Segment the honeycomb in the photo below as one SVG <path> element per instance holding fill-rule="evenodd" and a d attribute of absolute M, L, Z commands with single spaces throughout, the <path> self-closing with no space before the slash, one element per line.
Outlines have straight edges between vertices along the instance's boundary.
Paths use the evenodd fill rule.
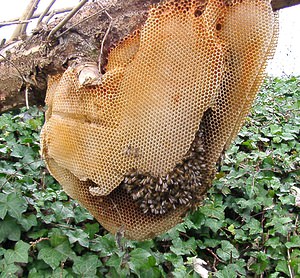
<path fill-rule="evenodd" d="M 267 61 L 273 55 L 277 39 L 278 24 L 277 15 L 272 10 L 269 0 L 170 0 L 151 7 L 147 20 L 141 28 L 122 40 L 109 54 L 106 72 L 97 84 L 82 86 L 78 80 L 78 68 L 69 67 L 63 74 L 50 77 L 46 99 L 48 107 L 45 123 L 41 135 L 42 155 L 50 172 L 60 183 L 68 194 L 85 206 L 108 231 L 115 233 L 122 229 L 126 238 L 141 240 L 152 238 L 179 223 L 189 210 L 199 206 L 213 179 L 216 165 L 220 157 L 239 131 L 262 82 Z"/>

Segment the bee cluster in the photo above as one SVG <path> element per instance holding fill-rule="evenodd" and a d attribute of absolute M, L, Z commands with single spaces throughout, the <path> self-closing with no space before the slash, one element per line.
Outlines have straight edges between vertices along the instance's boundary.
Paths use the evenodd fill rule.
<path fill-rule="evenodd" d="M 181 205 L 191 207 L 201 199 L 198 192 L 201 186 L 203 173 L 206 167 L 204 160 L 204 150 L 201 138 L 201 131 L 199 130 L 196 134 L 195 138 L 189 150 L 181 163 L 176 164 L 173 170 L 168 173 L 164 176 L 153 176 L 149 173 L 145 173 L 132 169 L 125 177 L 121 185 L 131 196 L 133 200 L 137 203 L 144 213 L 163 214 Z"/>

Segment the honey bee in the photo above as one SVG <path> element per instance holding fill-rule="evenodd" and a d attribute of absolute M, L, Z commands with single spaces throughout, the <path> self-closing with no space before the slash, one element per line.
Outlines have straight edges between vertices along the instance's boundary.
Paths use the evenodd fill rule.
<path fill-rule="evenodd" d="M 206 168 L 205 160 L 204 157 L 205 151 L 202 145 L 201 136 L 201 131 L 198 131 L 192 144 L 186 155 L 183 159 L 181 163 L 176 164 L 173 170 L 169 172 L 164 176 L 153 176 L 149 173 L 143 173 L 136 170 L 138 169 L 131 169 L 127 175 L 125 176 L 121 186 L 123 187 L 141 209 L 145 213 L 151 213 L 156 215 L 160 214 L 164 214 L 181 206 L 186 206 L 191 207 L 202 198 L 197 192 L 202 183 L 202 176 Z M 136 149 L 129 145 L 124 153 L 126 155 L 137 156 L 139 153 L 139 149 Z"/>

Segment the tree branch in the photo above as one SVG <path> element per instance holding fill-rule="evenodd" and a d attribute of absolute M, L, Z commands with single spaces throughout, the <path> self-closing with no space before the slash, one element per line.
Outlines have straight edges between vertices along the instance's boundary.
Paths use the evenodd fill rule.
<path fill-rule="evenodd" d="M 4 20 L 4 22 L 0 22 L 0 28 L 6 26 L 20 24 L 30 23 L 32 21 L 30 20 L 24 20 L 22 21 L 19 20 L 15 21 L 9 21 L 5 22 Z"/>
<path fill-rule="evenodd" d="M 43 16 L 47 16 L 53 13 L 54 14 L 58 14 L 62 13 L 69 12 L 74 8 L 72 7 L 67 7 L 65 8 L 57 9 L 50 11 L 49 11 Z M 0 27 L 3 26 L 14 24 L 18 24 L 16 23 L 20 22 L 20 18 L 14 18 L 9 20 L 0 22 Z M 38 18 L 45 12 L 40 12 L 38 13 L 34 13 L 30 19 L 32 19 L 30 20 Z M 28 22 L 30 22 L 29 19 Z"/>
<path fill-rule="evenodd" d="M 0 113 L 5 111 L 24 106 L 27 98 L 30 105 L 37 104 L 44 104 L 45 93 L 47 86 L 47 76 L 50 75 L 61 73 L 70 65 L 74 63 L 92 63 L 97 64 L 99 57 L 99 53 L 101 53 L 101 62 L 105 64 L 110 49 L 115 45 L 123 38 L 137 29 L 145 22 L 150 5 L 160 2 L 161 0 L 107 0 L 103 2 L 103 11 L 97 2 L 90 2 L 85 4 L 79 11 L 60 27 L 60 34 L 48 39 L 49 34 L 55 23 L 47 25 L 46 28 L 39 28 L 33 32 L 32 36 L 9 45 L 4 45 L 0 52 L 6 59 L 0 58 Z M 300 4 L 300 0 L 273 0 L 272 5 L 274 10 L 280 9 L 294 5 Z M 31 18 L 38 18 L 41 14 L 34 14 Z M 69 10 L 68 9 L 59 10 L 61 13 Z M 113 17 L 113 26 L 111 22 Z M 46 14 L 50 14 L 49 10 Z"/>
<path fill-rule="evenodd" d="M 89 0 L 82 0 L 78 5 L 74 7 L 70 13 L 56 26 L 52 30 L 48 36 L 48 38 L 50 38 L 60 29 L 78 12 L 88 1 Z"/>
<path fill-rule="evenodd" d="M 272 0 L 271 5 L 272 3 L 272 7 L 274 11 L 279 10 L 281 9 L 290 7 L 300 4 L 300 0 Z"/>
<path fill-rule="evenodd" d="M 37 8 L 40 0 L 31 0 L 20 19 L 20 21 L 25 21 L 31 19 L 32 16 L 34 12 Z M 26 24 L 19 24 L 16 28 L 12 35 L 10 40 L 14 40 L 21 36 L 26 34 L 26 30 L 28 23 L 24 23 Z"/>
<path fill-rule="evenodd" d="M 52 6 L 56 1 L 57 0 L 52 0 L 46 8 L 39 17 L 38 20 L 37 25 L 38 27 L 41 23 L 43 19 L 47 14 L 51 8 Z"/>

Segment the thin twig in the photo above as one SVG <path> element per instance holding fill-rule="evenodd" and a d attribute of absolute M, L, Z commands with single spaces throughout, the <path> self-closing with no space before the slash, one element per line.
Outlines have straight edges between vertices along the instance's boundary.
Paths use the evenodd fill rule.
<path fill-rule="evenodd" d="M 121 227 L 124 227 L 124 223 L 123 222 L 122 217 L 116 205 L 111 197 L 109 197 L 109 198 L 117 212 L 120 219 L 120 221 L 122 225 Z"/>
<path fill-rule="evenodd" d="M 6 40 L 7 39 L 3 38 L 0 43 L 0 51 L 5 44 L 6 42 Z"/>
<path fill-rule="evenodd" d="M 121 252 L 125 251 L 125 247 L 122 244 L 122 240 L 124 237 L 124 226 L 121 226 L 118 230 L 115 235 L 116 244 L 119 249 Z"/>
<path fill-rule="evenodd" d="M 84 22 L 93 17 L 103 12 L 105 10 L 103 9 L 83 19 L 70 27 L 58 35 L 57 38 L 61 37 L 63 35 L 70 30 Z"/>
<path fill-rule="evenodd" d="M 72 7 L 65 7 L 67 8 L 56 9 L 51 11 L 47 11 L 49 12 L 44 16 L 47 16 L 51 14 L 51 13 L 58 14 L 62 13 L 69 12 L 74 8 Z M 12 22 L 20 21 L 20 18 L 13 18 L 15 19 L 11 19 L 7 21 L 2 21 L 0 24 L 0 25 L 2 24 L 6 24 Z M 43 12 L 38 12 L 40 13 L 34 13 L 30 19 L 32 20 L 33 19 L 39 18 Z"/>
<path fill-rule="evenodd" d="M 74 7 L 70 13 L 58 24 L 52 30 L 48 36 L 48 40 L 49 39 L 60 29 L 78 12 L 84 4 L 85 5 L 88 1 L 89 0 L 82 0 L 78 5 Z"/>
<path fill-rule="evenodd" d="M 207 250 L 218 262 L 225 263 L 225 262 L 216 255 L 211 249 L 207 248 L 204 250 Z"/>
<path fill-rule="evenodd" d="M 27 6 L 23 14 L 20 19 L 20 21 L 32 19 L 31 18 L 34 12 L 37 8 L 40 0 L 31 0 L 29 4 Z M 26 34 L 26 30 L 28 23 L 26 23 L 24 24 L 18 25 L 15 29 L 12 35 L 10 40 L 12 40 L 16 39 L 21 36 Z"/>
<path fill-rule="evenodd" d="M 65 264 L 62 260 L 61 265 L 61 267 L 60 278 L 64 277 L 63 276 L 64 264 Z"/>
<path fill-rule="evenodd" d="M 47 13 L 48 18 L 45 20 L 44 24 L 47 25 L 48 25 L 48 24 L 55 14 L 53 10 L 52 13 L 51 11 L 48 15 Z"/>
<path fill-rule="evenodd" d="M 291 268 L 290 261 L 291 263 L 291 258 L 289 248 L 287 250 L 288 262 L 289 263 L 287 263 L 290 276 L 290 278 L 294 278 L 295 277 Z"/>
<path fill-rule="evenodd" d="M 26 108 L 29 109 L 29 105 L 28 94 L 28 90 L 29 86 L 26 85 L 25 94 L 25 100 Z"/>
<path fill-rule="evenodd" d="M 217 272 L 216 263 L 217 265 L 217 260 L 214 256 L 214 260 L 213 263 L 212 268 L 214 272 Z"/>
<path fill-rule="evenodd" d="M 284 174 L 288 174 L 296 172 L 300 170 L 300 167 L 297 167 L 297 168 L 289 170 L 290 171 L 284 171 Z"/>
<path fill-rule="evenodd" d="M 47 14 L 53 5 L 56 1 L 57 0 L 52 0 L 48 6 L 46 8 L 41 14 L 38 19 L 37 25 L 38 27 L 41 23 L 43 19 Z"/>
<path fill-rule="evenodd" d="M 299 215 L 297 215 L 296 218 L 295 223 L 295 227 L 294 234 L 295 236 L 298 235 L 297 232 L 297 228 Z"/>
<path fill-rule="evenodd" d="M 64 228 L 72 230 L 76 230 L 76 228 L 71 226 L 60 224 L 55 223 L 51 223 L 52 226 Z"/>
<path fill-rule="evenodd" d="M 22 19 L 24 20 L 30 20 L 30 19 L 34 13 L 34 12 L 38 7 L 40 0 L 32 0 L 31 3 L 32 7 L 28 6 L 27 14 L 25 14 L 25 18 Z M 21 25 L 21 30 L 20 35 L 26 35 L 26 31 L 28 24 L 23 24 L 25 25 Z"/>
<path fill-rule="evenodd" d="M 37 240 L 32 242 L 30 242 L 30 246 L 33 247 L 34 247 L 39 243 L 46 240 L 47 240 L 51 239 L 47 237 L 42 237 Z"/>
<path fill-rule="evenodd" d="M 294 278 L 295 276 L 292 269 L 290 264 L 291 264 L 290 248 L 287 248 L 287 255 L 288 259 L 287 264 L 290 276 L 290 278 Z M 290 234 L 288 234 L 287 239 L 288 243 L 290 240 Z"/>
<path fill-rule="evenodd" d="M 110 15 L 106 10 L 104 10 L 105 14 L 106 14 L 110 21 L 109 25 L 103 38 L 101 44 L 100 53 L 98 61 L 98 68 L 100 74 L 101 72 L 102 61 L 104 46 L 104 44 L 109 33 L 112 26 L 113 20 L 113 19 Z M 102 5 L 100 4 L 99 4 L 102 9 L 104 9 Z"/>
<path fill-rule="evenodd" d="M 31 22 L 31 20 L 24 20 L 20 21 L 22 20 L 19 20 L 15 21 L 11 21 L 7 22 L 3 21 L 5 22 L 0 22 L 0 28 L 6 26 L 14 25 L 19 24 L 26 24 Z"/>

